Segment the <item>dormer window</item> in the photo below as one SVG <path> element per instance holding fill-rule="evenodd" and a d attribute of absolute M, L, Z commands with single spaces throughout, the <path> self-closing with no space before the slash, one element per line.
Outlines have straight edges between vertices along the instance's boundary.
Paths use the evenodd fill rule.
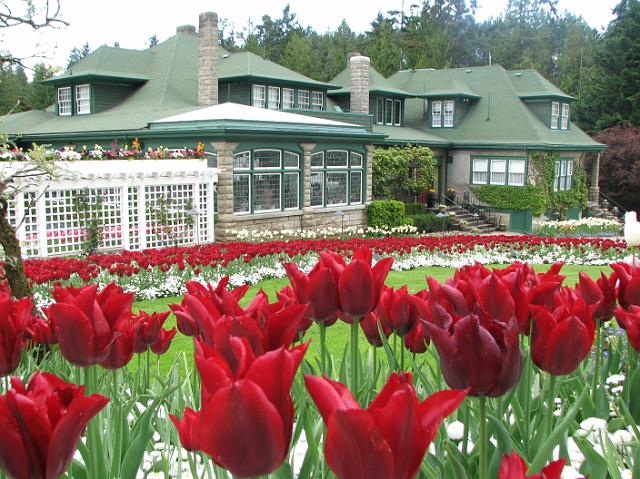
<path fill-rule="evenodd" d="M 558 102 L 553 101 L 552 103 L 551 101 L 551 115 L 550 128 L 553 129 L 558 129 L 559 118 L 560 112 L 560 103 Z"/>
<path fill-rule="evenodd" d="M 454 127 L 454 101 L 449 100 L 444 102 L 444 110 L 443 127 Z"/>
<path fill-rule="evenodd" d="M 90 85 L 86 84 L 84 85 L 77 85 L 75 88 L 76 112 L 78 115 L 90 113 Z"/>
<path fill-rule="evenodd" d="M 435 100 L 431 102 L 431 126 L 435 128 L 445 127 L 446 128 L 454 128 L 454 120 L 455 100 Z"/>
<path fill-rule="evenodd" d="M 68 116 L 72 114 L 71 87 L 63 87 L 57 89 L 58 105 L 58 114 L 61 116 Z"/>
<path fill-rule="evenodd" d="M 381 125 L 400 126 L 402 125 L 402 109 L 403 107 L 402 100 L 391 98 L 378 97 L 376 100 L 376 123 Z"/>
<path fill-rule="evenodd" d="M 566 130 L 568 129 L 569 123 L 569 115 L 570 107 L 568 103 L 563 103 L 562 105 L 561 118 L 561 129 Z"/>
<path fill-rule="evenodd" d="M 312 91 L 311 94 L 311 109 L 320 111 L 323 110 L 323 106 L 324 102 L 323 93 L 318 91 Z"/>
<path fill-rule="evenodd" d="M 557 130 L 557 129 L 566 130 L 568 129 L 569 125 L 570 105 L 567 103 L 562 103 L 555 101 L 551 101 L 551 112 L 550 129 Z"/>
<path fill-rule="evenodd" d="M 264 108 L 266 103 L 266 89 L 264 85 L 253 85 L 252 90 L 252 106 L 260 108 Z"/>
<path fill-rule="evenodd" d="M 431 122 L 432 127 L 442 127 L 442 101 L 433 101 L 431 111 L 432 109 L 432 124 Z"/>

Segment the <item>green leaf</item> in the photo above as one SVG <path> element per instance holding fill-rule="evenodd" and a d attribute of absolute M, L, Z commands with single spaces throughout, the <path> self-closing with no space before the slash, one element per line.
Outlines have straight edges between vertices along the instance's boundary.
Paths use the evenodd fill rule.
<path fill-rule="evenodd" d="M 604 458 L 596 452 L 589 442 L 583 438 L 576 439 L 576 443 L 585 457 L 585 461 L 580 469 L 580 473 L 589 475 L 589 479 L 606 479 L 607 475 L 607 464 Z"/>
<path fill-rule="evenodd" d="M 537 474 L 542 468 L 551 456 L 554 447 L 556 446 L 566 430 L 570 427 L 580 409 L 583 402 L 588 393 L 588 387 L 585 387 L 573 406 L 567 412 L 564 418 L 559 422 L 546 440 L 541 446 L 534 458 L 529 468 L 528 474 Z"/>
<path fill-rule="evenodd" d="M 629 389 L 629 401 L 627 405 L 631 416 L 632 416 L 637 425 L 640 421 L 640 367 L 636 367 L 636 368 L 632 375 L 628 385 Z"/>
<path fill-rule="evenodd" d="M 153 429 L 151 426 L 151 422 L 156 416 L 159 405 L 165 396 L 157 397 L 147 408 L 135 425 L 132 432 L 132 439 L 123 461 L 120 476 L 123 479 L 135 479 L 138 470 L 142 462 L 144 453 L 149 442 L 153 434 Z"/>

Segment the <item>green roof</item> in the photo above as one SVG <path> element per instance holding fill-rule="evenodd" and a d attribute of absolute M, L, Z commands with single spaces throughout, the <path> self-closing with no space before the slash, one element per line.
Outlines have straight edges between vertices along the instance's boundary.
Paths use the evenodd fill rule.
<path fill-rule="evenodd" d="M 443 75 L 435 81 L 425 86 L 425 92 L 416 96 L 427 98 L 461 98 L 478 99 L 480 98 L 467 83 L 459 80 L 445 81 L 446 77 L 447 76 Z"/>
<path fill-rule="evenodd" d="M 597 143 L 575 125 L 571 124 L 569 130 L 550 130 L 529 108 L 521 99 L 514 85 L 513 74 L 498 65 L 480 67 L 437 70 L 400 71 L 388 79 L 401 88 L 419 95 L 426 93 L 431 85 L 454 84 L 462 82 L 473 86 L 473 90 L 480 98 L 476 101 L 468 102 L 463 120 L 454 128 L 428 128 L 425 110 L 425 99 L 405 99 L 405 125 L 431 134 L 448 142 L 452 147 L 487 148 L 569 149 L 586 150 L 596 150 L 605 149 L 604 145 Z"/>
<path fill-rule="evenodd" d="M 381 143 L 388 144 L 422 144 L 430 146 L 440 146 L 445 147 L 449 146 L 449 141 L 433 134 L 425 129 L 420 129 L 408 126 L 400 127 L 387 125 L 373 124 L 373 132 L 387 135 L 387 138 Z"/>
<path fill-rule="evenodd" d="M 546 98 L 557 98 L 567 100 L 573 100 L 574 98 L 568 95 L 559 89 L 535 70 L 530 69 L 528 70 L 507 71 L 507 75 L 519 97 L 523 99 Z"/>
<path fill-rule="evenodd" d="M 399 88 L 387 79 L 374 68 L 370 66 L 369 69 L 369 91 L 375 93 L 389 94 L 404 97 L 413 97 L 414 95 Z M 332 84 L 343 86 L 339 90 L 328 92 L 328 95 L 334 96 L 339 95 L 345 95 L 350 94 L 350 69 L 348 66 L 334 78 L 331 81 Z"/>

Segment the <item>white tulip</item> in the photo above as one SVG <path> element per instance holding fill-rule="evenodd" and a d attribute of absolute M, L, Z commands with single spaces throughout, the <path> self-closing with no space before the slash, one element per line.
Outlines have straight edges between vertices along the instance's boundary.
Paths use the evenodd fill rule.
<path fill-rule="evenodd" d="M 640 222 L 638 222 L 636 212 L 632 211 L 625 214 L 624 236 L 626 243 L 627 241 L 628 246 L 640 246 Z"/>

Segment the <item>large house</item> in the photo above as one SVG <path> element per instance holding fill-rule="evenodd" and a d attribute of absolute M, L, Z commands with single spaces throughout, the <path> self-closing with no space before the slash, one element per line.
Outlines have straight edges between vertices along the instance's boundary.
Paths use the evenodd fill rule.
<path fill-rule="evenodd" d="M 351 55 L 346 69 L 329 83 L 319 82 L 248 52 L 232 53 L 218 47 L 218 19 L 216 13 L 202 13 L 197 33 L 194 26 L 179 26 L 174 36 L 147 51 L 103 46 L 48 82 L 57 88 L 57 102 L 47 110 L 13 114 L 6 118 L 1 128 L 23 144 L 42 143 L 77 149 L 98 144 L 108 149 L 114 140 L 125 145 L 135 141 L 143 147 L 193 148 L 201 142 L 218 168 L 216 239 L 230 239 L 232 230 L 248 229 L 321 228 L 325 226 L 348 226 L 365 224 L 365 206 L 371 199 L 372 151 L 377 146 L 409 144 L 431 146 L 438 163 L 437 190 L 443 194 L 450 187 L 461 193 L 481 184 L 524 186 L 530 181 L 529 156 L 536 151 L 560 151 L 556 167 L 555 189 L 570 189 L 572 175 L 583 163 L 584 154 L 605 149 L 570 122 L 572 99 L 533 70 L 507 71 L 499 65 L 457 69 L 401 71 L 386 79 L 371 66 L 368 57 Z M 591 168 L 592 195 L 597 195 L 598 159 Z"/>

